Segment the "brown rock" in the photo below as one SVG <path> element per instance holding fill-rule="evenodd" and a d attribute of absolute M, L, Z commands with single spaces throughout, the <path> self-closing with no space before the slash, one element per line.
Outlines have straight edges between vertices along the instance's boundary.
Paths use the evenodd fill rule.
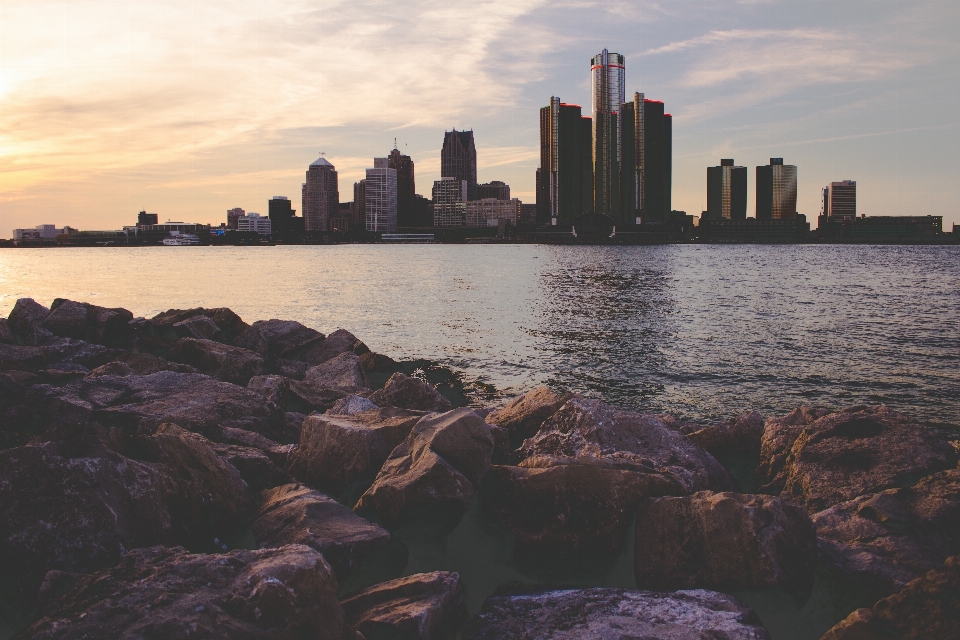
<path fill-rule="evenodd" d="M 458 573 L 440 571 L 416 574 L 368 587 L 345 598 L 341 602 L 348 623 L 370 640 L 381 638 L 403 638 L 429 640 L 446 640 L 454 638 L 458 630 L 469 617 L 464 600 L 464 591 Z"/>
<path fill-rule="evenodd" d="M 734 451 L 741 451 L 755 454 L 759 453 L 764 429 L 764 419 L 757 411 L 743 413 L 718 424 L 705 427 L 680 423 L 676 423 L 679 431 L 685 435 L 699 446 L 713 455 L 721 454 Z M 661 416 L 668 425 L 673 416 Z"/>
<path fill-rule="evenodd" d="M 177 337 L 186 337 L 177 335 L 174 326 L 178 323 L 189 322 L 192 318 L 205 317 L 213 321 L 220 331 L 219 339 L 231 343 L 242 333 L 250 327 L 238 315 L 228 308 L 195 308 L 187 310 L 180 310 L 172 309 L 154 316 L 148 322 L 153 332 L 158 336 Z"/>
<path fill-rule="evenodd" d="M 515 398 L 505 406 L 486 416 L 486 422 L 496 424 L 507 430 L 513 439 L 525 439 L 534 435 L 540 428 L 544 421 L 554 414 L 568 399 L 569 395 L 558 395 L 546 386 L 540 386 L 519 397 Z"/>
<path fill-rule="evenodd" d="M 452 404 L 435 389 L 431 386 L 416 378 L 410 377 L 398 372 L 390 377 L 383 388 L 370 395 L 369 399 L 379 406 L 391 406 L 404 409 L 441 412 L 452 410 Z"/>
<path fill-rule="evenodd" d="M 147 353 L 125 352 L 117 357 L 117 361 L 128 365 L 136 375 L 148 375 L 162 371 L 172 371 L 182 373 L 200 373 L 196 368 L 186 365 L 169 361 L 151 354 Z"/>
<path fill-rule="evenodd" d="M 40 347 L 11 345 L 4 343 L 0 343 L 0 370 L 8 371 L 13 370 L 18 371 L 35 372 L 45 367 L 46 362 L 43 351 Z"/>
<path fill-rule="evenodd" d="M 213 320 L 206 316 L 198 315 L 173 324 L 173 328 L 179 338 L 191 338 L 209 340 L 220 340 L 222 333 L 219 327 Z"/>
<path fill-rule="evenodd" d="M 0 344 L 16 344 L 16 340 L 9 326 L 9 321 L 5 318 L 0 318 Z"/>
<path fill-rule="evenodd" d="M 313 342 L 298 358 L 313 365 L 318 365 L 345 353 L 352 353 L 359 356 L 369 352 L 369 348 L 351 333 L 343 329 L 338 329 L 321 341 Z"/>
<path fill-rule="evenodd" d="M 321 364 L 308 369 L 305 375 L 304 382 L 318 388 L 331 389 L 345 393 L 355 393 L 363 391 L 369 391 L 370 386 L 365 373 L 360 366 L 359 357 L 352 353 L 344 353 Z"/>
<path fill-rule="evenodd" d="M 909 486 L 925 475 L 957 466 L 957 453 L 941 434 L 883 406 L 859 406 L 828 414 L 800 409 L 783 418 L 767 419 L 757 474 L 763 493 L 779 494 L 783 498 L 805 506 L 811 514 L 859 496 L 901 486 Z"/>
<path fill-rule="evenodd" d="M 228 382 L 245 386 L 252 377 L 261 375 L 263 369 L 263 359 L 257 354 L 240 347 L 236 347 L 209 340 L 200 340 L 192 338 L 181 338 L 169 352 L 169 357 L 172 361 L 191 366 L 202 372 Z"/>
<path fill-rule="evenodd" d="M 351 394 L 336 401 L 332 407 L 326 411 L 326 415 L 350 415 L 367 411 L 379 409 L 379 407 L 365 397 Z"/>
<path fill-rule="evenodd" d="M 222 443 L 257 449 L 269 457 L 278 466 L 285 469 L 291 448 L 295 446 L 290 444 L 282 445 L 258 433 L 236 428 L 224 427 L 220 429 L 219 439 Z"/>
<path fill-rule="evenodd" d="M 330 640 L 346 639 L 343 613 L 337 601 L 337 582 L 320 553 L 299 544 L 277 549 L 237 550 L 221 555 L 191 554 L 181 548 L 156 547 L 134 551 L 126 555 L 117 567 L 79 578 L 76 584 L 41 610 L 41 618 L 18 636 L 25 638 L 91 638 L 95 637 L 130 638 L 269 638 L 293 640 L 306 637 Z"/>
<path fill-rule="evenodd" d="M 266 376 L 256 376 L 251 378 L 247 384 L 247 388 L 260 394 L 267 400 L 275 404 L 282 409 L 286 410 L 287 402 L 287 398 L 290 392 L 289 380 L 282 376 L 268 375 Z"/>
<path fill-rule="evenodd" d="M 388 356 L 381 354 L 370 352 L 360 355 L 360 364 L 365 373 L 378 372 L 388 372 L 392 371 L 398 366 L 397 362 Z"/>
<path fill-rule="evenodd" d="M 252 525 L 254 536 L 261 548 L 278 547 L 289 544 L 304 544 L 320 552 L 329 563 L 340 581 L 367 557 L 387 544 L 392 539 L 388 531 L 358 516 L 352 511 L 328 496 L 298 484 L 287 484 L 265 491 L 261 494 L 262 504 Z"/>
<path fill-rule="evenodd" d="M 724 591 L 781 587 L 792 593 L 805 594 L 812 588 L 817 560 L 816 533 L 804 509 L 770 496 L 701 492 L 690 496 L 653 498 L 642 502 L 637 514 L 634 570 L 638 587 L 661 591 L 702 588 Z"/>
<path fill-rule="evenodd" d="M 230 444 L 221 444 L 213 443 L 212 447 L 218 456 L 237 470 L 251 492 L 258 493 L 264 490 L 280 486 L 291 482 L 290 476 L 279 468 L 275 462 L 260 449 Z"/>
<path fill-rule="evenodd" d="M 323 334 L 307 327 L 298 322 L 273 319 L 255 322 L 249 328 L 237 337 L 235 344 L 259 354 L 267 361 L 272 361 L 278 358 L 293 358 L 312 344 L 325 340 Z"/>
<path fill-rule="evenodd" d="M 67 300 L 56 300 L 51 311 L 42 322 L 43 326 L 53 334 L 62 337 L 86 340 L 87 336 L 87 308 L 79 303 Z"/>
<path fill-rule="evenodd" d="M 41 324 L 50 312 L 50 309 L 36 302 L 31 298 L 22 298 L 17 300 L 8 317 L 8 327 L 17 339 L 18 343 L 29 346 L 39 346 L 44 344 L 54 335 Z"/>
<path fill-rule="evenodd" d="M 130 326 L 133 314 L 124 308 L 107 308 L 92 304 L 56 298 L 51 305 L 51 312 L 44 321 L 45 328 L 62 337 L 73 338 L 112 347 L 121 347 L 128 346 L 133 336 Z M 80 310 L 85 310 L 85 318 Z"/>
<path fill-rule="evenodd" d="M 343 391 L 321 387 L 305 381 L 289 380 L 289 393 L 287 399 L 287 409 L 296 410 L 303 413 L 318 412 L 323 412 L 329 409 L 339 400 L 349 394 Z"/>

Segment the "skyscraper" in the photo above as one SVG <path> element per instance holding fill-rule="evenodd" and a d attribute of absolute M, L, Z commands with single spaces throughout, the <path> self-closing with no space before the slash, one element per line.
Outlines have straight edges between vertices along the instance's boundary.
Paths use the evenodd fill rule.
<path fill-rule="evenodd" d="M 601 53 L 593 57 L 591 62 L 593 129 L 594 199 L 596 212 L 616 217 L 619 212 L 619 184 L 621 160 L 620 133 L 620 111 L 625 99 L 625 57 L 616 53 L 611 53 L 604 49 Z"/>
<path fill-rule="evenodd" d="M 578 215 L 593 210 L 592 162 L 590 119 L 582 117 L 580 105 L 562 103 L 558 97 L 551 97 L 549 106 L 543 107 L 540 113 L 540 139 L 541 163 L 538 196 L 544 203 L 542 224 L 553 224 L 570 225 Z"/>
<path fill-rule="evenodd" d="M 415 226 L 414 196 L 416 192 L 415 187 L 414 164 L 410 156 L 404 155 L 395 147 L 388 156 L 388 167 L 396 170 L 397 174 L 397 226 L 402 227 Z"/>
<path fill-rule="evenodd" d="M 336 216 L 339 208 L 338 176 L 333 164 L 321 156 L 309 166 L 302 192 L 304 224 L 306 232 L 328 231 L 330 217 Z"/>
<path fill-rule="evenodd" d="M 461 227 L 466 225 L 466 204 L 468 192 L 468 183 L 464 180 L 458 180 L 452 177 L 443 177 L 439 180 L 434 182 L 432 193 L 434 220 L 434 227 Z"/>
<path fill-rule="evenodd" d="M 793 165 L 783 165 L 783 158 L 770 158 L 770 165 L 756 166 L 756 220 L 794 219 L 797 214 L 796 208 L 797 202 L 797 167 Z"/>
<path fill-rule="evenodd" d="M 672 207 L 672 116 L 664 112 L 664 105 L 662 101 L 646 99 L 642 93 L 635 93 L 632 101 L 623 104 L 621 112 L 621 144 L 620 213 L 615 218 L 623 224 L 656 223 L 665 222 Z"/>
<path fill-rule="evenodd" d="M 851 220 L 856 218 L 856 181 L 845 180 L 838 182 L 831 182 L 823 191 L 823 210 L 822 215 L 839 219 Z"/>
<path fill-rule="evenodd" d="M 721 159 L 721 166 L 707 167 L 707 219 L 726 219 L 741 220 L 746 219 L 747 191 L 747 167 L 734 166 L 734 159 Z"/>
<path fill-rule="evenodd" d="M 353 217 L 352 224 L 358 228 L 365 227 L 366 221 L 366 216 L 365 179 L 362 179 L 358 182 L 354 183 L 353 188 L 354 197 L 353 202 Z"/>
<path fill-rule="evenodd" d="M 441 153 L 441 178 L 449 177 L 467 182 L 467 196 L 469 200 L 476 199 L 477 181 L 477 167 L 476 152 L 473 131 L 459 131 L 455 130 L 446 132 Z"/>
<path fill-rule="evenodd" d="M 274 196 L 268 203 L 268 214 L 271 224 L 273 234 L 281 234 L 291 230 L 291 221 L 296 211 L 292 209 L 290 200 L 284 196 Z"/>
<path fill-rule="evenodd" d="M 366 211 L 366 230 L 384 233 L 395 233 L 397 229 L 397 170 L 388 166 L 388 158 L 374 158 L 374 168 L 366 170 L 364 194 Z"/>

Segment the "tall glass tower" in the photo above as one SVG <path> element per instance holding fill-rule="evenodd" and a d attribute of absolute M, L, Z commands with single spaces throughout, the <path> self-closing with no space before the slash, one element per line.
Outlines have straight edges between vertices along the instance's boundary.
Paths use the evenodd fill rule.
<path fill-rule="evenodd" d="M 611 53 L 605 49 L 591 59 L 593 125 L 594 199 L 596 212 L 612 216 L 619 215 L 619 200 L 620 190 L 619 183 L 621 159 L 620 120 L 621 107 L 625 101 L 625 57 L 617 53 Z"/>

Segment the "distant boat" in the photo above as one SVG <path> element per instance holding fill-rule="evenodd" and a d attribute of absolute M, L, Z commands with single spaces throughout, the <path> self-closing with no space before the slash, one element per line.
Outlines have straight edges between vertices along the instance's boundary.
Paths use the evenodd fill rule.
<path fill-rule="evenodd" d="M 193 246 L 200 245 L 199 237 L 191 234 L 181 234 L 176 236 L 171 236 L 162 240 L 162 244 L 166 246 Z"/>

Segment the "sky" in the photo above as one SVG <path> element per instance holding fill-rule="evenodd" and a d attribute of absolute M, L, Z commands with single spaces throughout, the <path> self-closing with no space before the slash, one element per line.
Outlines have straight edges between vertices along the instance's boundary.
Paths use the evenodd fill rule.
<path fill-rule="evenodd" d="M 748 168 L 748 216 L 754 214 L 755 167 L 776 156 L 798 166 L 798 210 L 816 224 L 823 185 L 848 178 L 858 182 L 858 213 L 870 215 L 943 215 L 945 229 L 960 222 L 960 6 L 956 0 L 694 0 L 646 1 L 434 0 L 394 2 L 359 0 L 120 0 L 0 0 L 0 238 L 17 228 L 46 223 L 89 229 L 116 229 L 136 222 L 137 211 L 157 212 L 162 220 L 220 224 L 233 206 L 265 214 L 270 197 L 287 195 L 300 211 L 300 188 L 307 166 L 322 153 L 338 168 L 341 202 L 352 200 L 352 184 L 395 145 L 414 159 L 417 191 L 429 197 L 433 181 L 439 178 L 440 148 L 446 129 L 474 129 L 480 181 L 504 180 L 519 199 L 532 203 L 539 156 L 539 110 L 553 94 L 590 112 L 589 59 L 603 48 L 626 55 L 626 90 L 664 101 L 674 120 L 673 208 L 696 214 L 706 207 L 706 168 L 727 157 Z"/>

